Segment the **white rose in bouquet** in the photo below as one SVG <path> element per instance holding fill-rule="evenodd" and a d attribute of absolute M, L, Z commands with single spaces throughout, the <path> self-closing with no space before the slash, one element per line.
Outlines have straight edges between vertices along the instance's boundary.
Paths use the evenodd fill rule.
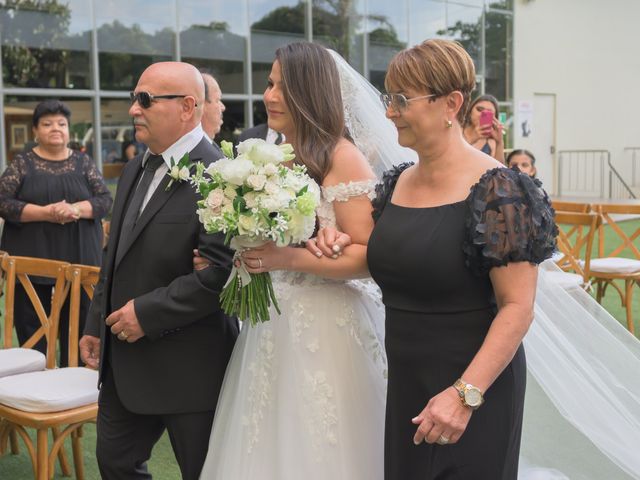
<path fill-rule="evenodd" d="M 225 196 L 224 191 L 220 188 L 216 188 L 209 193 L 206 199 L 206 205 L 212 212 L 218 213 L 223 204 Z"/>
<path fill-rule="evenodd" d="M 247 178 L 246 185 L 250 187 L 255 191 L 259 191 L 263 189 L 267 180 L 266 176 L 262 174 L 252 174 Z"/>

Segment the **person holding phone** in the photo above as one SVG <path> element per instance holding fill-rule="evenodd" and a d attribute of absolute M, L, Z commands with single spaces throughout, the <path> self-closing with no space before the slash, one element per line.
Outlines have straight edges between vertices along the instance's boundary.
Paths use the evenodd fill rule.
<path fill-rule="evenodd" d="M 467 142 L 476 148 L 502 162 L 504 161 L 504 147 L 503 132 L 504 128 L 502 124 L 498 119 L 499 110 L 498 101 L 493 95 L 486 94 L 478 97 L 473 101 L 467 113 L 463 127 L 463 135 Z"/>

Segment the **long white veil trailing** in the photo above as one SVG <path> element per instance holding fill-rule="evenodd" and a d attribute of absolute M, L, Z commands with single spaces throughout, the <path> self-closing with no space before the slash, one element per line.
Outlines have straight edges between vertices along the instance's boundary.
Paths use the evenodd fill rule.
<path fill-rule="evenodd" d="M 539 269 L 534 321 L 524 341 L 528 368 L 528 379 L 519 478 L 530 480 L 609 480 L 640 479 L 640 342 L 628 332 L 588 294 L 579 288 L 566 290 L 554 283 L 549 273 L 559 269 L 548 260 Z M 396 129 L 387 119 L 376 89 L 335 52 L 331 52 L 340 72 L 346 123 L 355 142 L 369 159 L 377 175 L 397 164 L 418 159 L 414 152 L 398 145 Z"/>

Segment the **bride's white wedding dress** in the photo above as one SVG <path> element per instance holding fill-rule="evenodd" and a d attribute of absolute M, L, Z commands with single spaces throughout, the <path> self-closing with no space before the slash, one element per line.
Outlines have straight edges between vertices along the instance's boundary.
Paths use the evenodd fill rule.
<path fill-rule="evenodd" d="M 206 461 L 200 477 L 205 480 L 376 480 L 383 478 L 384 413 L 386 390 L 386 360 L 382 338 L 384 314 L 377 287 L 366 281 L 337 281 L 302 273 L 280 271 L 271 273 L 281 313 L 271 310 L 271 320 L 254 327 L 244 324 L 228 367 L 217 408 Z M 375 181 L 345 183 L 323 189 L 318 215 L 321 226 L 336 226 L 333 201 L 346 201 L 353 196 L 372 195 Z"/>

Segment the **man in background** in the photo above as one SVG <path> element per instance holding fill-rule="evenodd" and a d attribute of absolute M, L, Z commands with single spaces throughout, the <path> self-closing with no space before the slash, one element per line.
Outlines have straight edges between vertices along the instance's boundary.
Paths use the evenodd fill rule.
<path fill-rule="evenodd" d="M 222 94 L 219 85 L 214 77 L 209 73 L 205 71 L 201 71 L 205 87 L 205 98 L 203 106 L 202 127 L 211 142 L 220 131 L 223 121 L 223 113 L 226 108 L 221 99 Z"/>

